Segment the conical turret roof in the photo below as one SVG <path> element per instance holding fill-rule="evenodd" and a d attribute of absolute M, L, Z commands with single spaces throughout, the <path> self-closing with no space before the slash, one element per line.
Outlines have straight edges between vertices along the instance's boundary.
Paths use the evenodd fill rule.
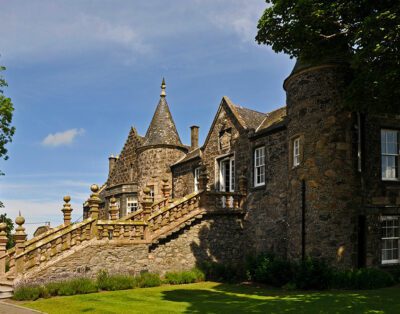
<path fill-rule="evenodd" d="M 157 145 L 171 145 L 184 147 L 181 141 L 174 122 L 166 100 L 165 93 L 165 82 L 163 78 L 161 97 L 156 109 L 149 127 L 146 133 L 145 140 L 142 146 Z"/>

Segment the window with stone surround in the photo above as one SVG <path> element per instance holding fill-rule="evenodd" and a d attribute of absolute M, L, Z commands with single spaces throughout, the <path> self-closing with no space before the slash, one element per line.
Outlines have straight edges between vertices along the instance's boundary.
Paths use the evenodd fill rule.
<path fill-rule="evenodd" d="M 155 193 L 154 186 L 149 186 L 150 192 L 150 196 L 153 203 L 154 203 L 155 199 Z"/>
<path fill-rule="evenodd" d="M 199 189 L 199 183 L 200 171 L 200 167 L 198 167 L 194 169 L 194 190 L 196 193 Z"/>
<path fill-rule="evenodd" d="M 399 174 L 399 167 L 400 147 L 399 130 L 394 130 L 382 129 L 381 132 L 381 156 L 382 178 L 384 180 L 393 180 L 397 181 L 400 179 Z"/>
<path fill-rule="evenodd" d="M 254 186 L 256 187 L 261 186 L 265 184 L 265 147 L 263 146 L 259 147 L 254 150 Z"/>
<path fill-rule="evenodd" d="M 382 240 L 382 264 L 391 264 L 400 262 L 399 257 L 399 216 L 381 216 Z"/>
<path fill-rule="evenodd" d="M 136 211 L 138 208 L 138 201 L 136 197 L 128 197 L 127 200 L 127 213 L 131 213 Z"/>
<path fill-rule="evenodd" d="M 293 167 L 300 165 L 300 137 L 293 139 Z"/>

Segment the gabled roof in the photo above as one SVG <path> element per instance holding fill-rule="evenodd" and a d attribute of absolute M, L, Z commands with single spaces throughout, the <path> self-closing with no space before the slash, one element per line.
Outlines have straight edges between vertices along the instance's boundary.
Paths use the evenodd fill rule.
<path fill-rule="evenodd" d="M 143 143 L 143 137 L 139 136 L 134 126 L 130 130 L 129 134 L 120 155 L 115 162 L 115 165 L 107 180 L 107 186 L 113 186 L 119 184 L 135 181 L 137 179 L 136 176 L 137 171 L 132 172 L 131 168 L 136 166 L 137 159 L 136 149 L 141 146 L 142 141 Z M 133 175 L 131 178 L 131 171 Z"/>
<path fill-rule="evenodd" d="M 145 139 L 142 146 L 157 145 L 164 144 L 178 146 L 183 146 L 178 133 L 170 111 L 166 100 L 165 96 L 161 96 L 160 100 L 156 109 L 149 127 L 146 133 Z"/>
<path fill-rule="evenodd" d="M 284 122 L 286 118 L 287 114 L 286 111 L 286 107 L 282 107 L 282 108 L 277 109 L 269 113 L 267 113 L 265 118 L 255 131 L 259 132 Z"/>
<path fill-rule="evenodd" d="M 244 129 L 256 129 L 261 122 L 265 119 L 267 115 L 256 111 L 233 104 L 231 100 L 227 96 L 223 96 L 220 105 L 212 123 L 205 141 L 203 147 L 205 147 L 210 137 L 215 124 L 222 109 L 224 105 L 230 110 L 240 126 Z"/>

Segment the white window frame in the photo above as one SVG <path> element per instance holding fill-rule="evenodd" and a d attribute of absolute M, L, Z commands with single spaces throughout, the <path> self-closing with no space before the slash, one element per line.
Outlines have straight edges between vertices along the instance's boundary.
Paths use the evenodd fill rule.
<path fill-rule="evenodd" d="M 154 186 L 149 186 L 150 192 L 150 196 L 153 203 L 154 203 L 155 199 L 155 191 Z"/>
<path fill-rule="evenodd" d="M 222 192 L 234 192 L 235 186 L 235 164 L 234 157 L 229 157 L 219 160 L 219 190 Z M 228 186 L 225 186 L 225 177 L 224 177 L 226 173 L 226 164 L 229 164 L 229 179 Z"/>
<path fill-rule="evenodd" d="M 257 187 L 265 185 L 265 146 L 261 146 L 263 147 L 259 147 L 254 150 L 254 186 Z"/>
<path fill-rule="evenodd" d="M 381 132 L 381 174 L 382 180 L 387 181 L 399 181 L 400 179 L 400 134 L 399 130 L 387 129 L 382 129 Z M 389 133 L 394 133 L 397 140 L 397 153 L 388 153 L 388 137 Z M 395 175 L 393 176 L 387 175 L 394 169 L 391 166 L 391 171 L 388 168 L 388 162 L 389 158 L 395 158 L 395 164 L 394 168 Z"/>
<path fill-rule="evenodd" d="M 194 191 L 197 192 L 199 191 L 199 182 L 200 172 L 201 168 L 199 167 L 198 167 L 194 169 Z"/>
<path fill-rule="evenodd" d="M 300 148 L 301 142 L 300 137 L 296 137 L 298 138 L 293 139 L 293 148 L 292 146 L 293 152 L 293 168 L 299 166 L 301 162 L 300 158 L 301 146 Z"/>
<path fill-rule="evenodd" d="M 400 216 L 382 216 L 381 219 L 381 229 L 382 235 L 381 242 L 382 240 L 381 256 L 381 260 L 382 264 L 399 264 L 400 262 L 400 224 L 399 220 Z M 384 259 L 384 251 L 396 250 L 395 249 L 396 245 L 397 247 L 397 259 Z M 393 233 L 395 233 L 395 229 L 397 229 L 397 236 L 394 234 L 390 236 L 383 231 L 387 231 L 383 229 L 389 229 L 388 228 L 394 229 Z M 393 247 L 390 248 L 385 248 L 385 242 L 389 243 L 392 242 L 391 246 Z M 387 223 L 389 221 L 393 222 L 392 223 L 391 227 L 390 225 L 389 227 Z M 394 225 L 394 223 L 396 220 L 398 224 Z M 386 228 L 384 226 L 384 224 L 386 224 Z M 393 242 L 395 243 L 394 246 L 393 246 Z M 397 245 L 395 242 L 397 241 Z"/>
<path fill-rule="evenodd" d="M 127 214 L 135 212 L 137 209 L 138 211 L 138 202 L 137 197 L 132 196 L 128 197 L 127 198 Z"/>

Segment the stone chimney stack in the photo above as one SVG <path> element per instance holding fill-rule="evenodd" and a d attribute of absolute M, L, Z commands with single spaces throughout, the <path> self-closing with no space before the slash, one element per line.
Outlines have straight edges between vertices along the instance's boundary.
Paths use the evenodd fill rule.
<path fill-rule="evenodd" d="M 109 158 L 109 175 L 110 175 L 115 165 L 117 159 L 118 158 L 113 155 L 112 154 Z"/>
<path fill-rule="evenodd" d="M 189 127 L 191 128 L 191 150 L 198 148 L 199 144 L 198 143 L 199 131 L 199 127 L 194 125 L 194 126 Z"/>

